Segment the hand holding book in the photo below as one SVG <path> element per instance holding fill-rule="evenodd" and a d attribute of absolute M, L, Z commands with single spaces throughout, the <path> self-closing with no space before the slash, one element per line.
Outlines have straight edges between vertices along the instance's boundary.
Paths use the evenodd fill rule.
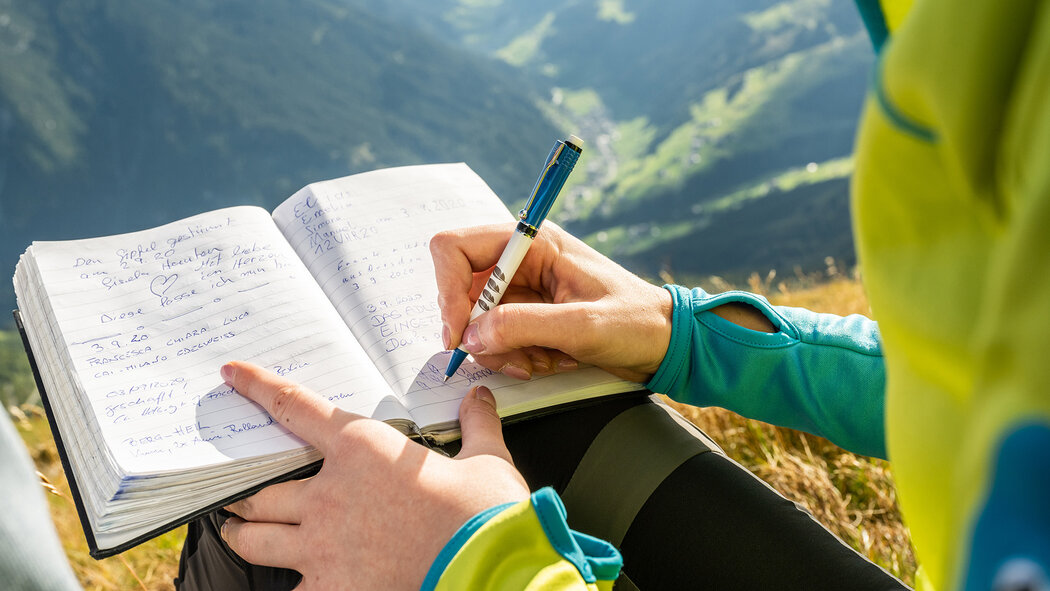
<path fill-rule="evenodd" d="M 228 507 L 237 516 L 224 523 L 221 534 L 233 550 L 250 563 L 296 570 L 315 588 L 343 588 L 351 580 L 358 588 L 419 588 L 431 563 L 454 532 L 472 516 L 495 505 L 527 499 L 530 491 L 512 463 L 502 437 L 501 425 L 491 393 L 484 387 L 474 388 L 459 407 L 464 446 L 453 460 L 410 441 L 387 424 L 343 411 L 326 399 L 255 365 L 233 362 L 223 367 L 223 379 L 240 393 L 262 406 L 276 420 L 323 452 L 327 460 L 315 477 L 276 484 Z M 414 535 L 405 535 L 406 526 Z"/>
<path fill-rule="evenodd" d="M 458 436 L 457 410 L 464 395 L 481 381 L 494 392 L 501 417 L 519 416 L 593 397 L 640 389 L 595 367 L 520 382 L 473 363 L 464 365 L 447 383 L 442 380 L 449 353 L 440 353 L 442 325 L 428 244 L 434 233 L 467 226 L 508 222 L 514 219 L 499 200 L 464 164 L 391 168 L 309 185 L 278 206 L 272 215 L 256 207 L 227 208 L 130 234 L 64 242 L 37 242 L 27 249 L 16 270 L 15 285 L 23 334 L 93 556 L 100 558 L 119 552 L 318 461 L 320 453 L 218 379 L 218 367 L 232 359 L 246 359 L 310 388 L 343 410 L 385 421 L 402 432 L 443 442 Z"/>

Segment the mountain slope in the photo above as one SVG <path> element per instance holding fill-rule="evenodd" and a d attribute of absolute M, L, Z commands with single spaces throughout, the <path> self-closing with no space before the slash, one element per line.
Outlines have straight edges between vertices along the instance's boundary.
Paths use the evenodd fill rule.
<path fill-rule="evenodd" d="M 713 274 L 741 275 L 771 267 L 822 268 L 825 255 L 853 263 L 847 204 L 849 157 L 872 54 L 851 0 L 405 0 L 377 3 L 360 0 L 230 1 L 0 0 L 0 267 L 9 269 L 29 240 L 95 235 L 140 228 L 220 206 L 249 203 L 271 206 L 309 181 L 384 166 L 465 159 L 515 209 L 533 182 L 538 162 L 553 138 L 574 131 L 587 140 L 584 156 L 552 213 L 553 218 L 604 252 L 650 276 L 669 266 L 679 276 Z M 722 243 L 720 257 L 690 256 L 688 244 L 706 247 Z M 2 282 L 0 299 L 11 299 L 7 282 Z M 812 199 L 822 204 L 816 225 Z"/>
<path fill-rule="evenodd" d="M 692 118 L 676 128 L 650 152 L 624 162 L 614 180 L 599 193 L 581 193 L 567 212 L 566 226 L 587 237 L 593 245 L 651 275 L 668 266 L 683 274 L 746 274 L 752 271 L 799 266 L 808 270 L 822 267 L 826 255 L 851 265 L 855 262 L 848 211 L 848 177 L 852 172 L 850 155 L 867 68 L 867 41 L 858 35 L 848 40 L 822 45 L 748 71 L 736 85 L 711 91 L 691 106 Z M 682 246 L 691 239 L 701 249 L 720 242 L 724 257 L 691 256 Z M 828 207 L 817 211 L 805 204 L 818 194 Z M 648 235 L 643 249 L 637 241 L 642 230 Z M 799 248 L 798 236 L 808 236 L 805 248 Z M 750 213 L 748 219 L 737 214 L 744 206 Z M 676 240 L 680 246 L 672 248 L 669 241 Z"/>
<path fill-rule="evenodd" d="M 719 274 L 742 275 L 772 267 L 821 268 L 827 255 L 851 265 L 854 261 L 848 215 L 848 160 L 873 55 L 852 1 L 846 0 L 631 0 L 503 2 L 467 2 L 456 0 L 406 0 L 382 5 L 384 13 L 416 21 L 416 25 L 515 66 L 551 90 L 550 115 L 590 139 L 585 157 L 555 209 L 555 218 L 603 252 L 650 276 L 667 267 L 681 275 Z M 687 245 L 721 254 L 717 257 L 690 254 Z M 814 211 L 811 201 L 817 197 L 827 207 Z"/>
<path fill-rule="evenodd" d="M 0 266 L 10 276 L 17 254 L 32 240 L 82 237 L 134 230 L 220 206 L 248 203 L 270 207 L 310 181 L 386 166 L 464 160 L 514 205 L 533 182 L 534 169 L 558 133 L 536 106 L 536 97 L 516 80 L 509 68 L 356 8 L 320 1 L 290 2 L 144 0 L 135 2 L 6 0 L 0 3 L 0 236 Z M 10 286 L 0 283 L 0 298 L 10 303 Z"/>

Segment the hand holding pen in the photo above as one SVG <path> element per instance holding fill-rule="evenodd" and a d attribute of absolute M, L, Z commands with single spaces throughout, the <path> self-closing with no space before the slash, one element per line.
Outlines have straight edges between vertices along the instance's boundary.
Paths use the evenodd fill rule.
<path fill-rule="evenodd" d="M 518 225 L 495 265 L 470 314 L 470 321 L 498 305 L 506 291 L 523 258 L 529 249 L 549 211 L 582 152 L 582 140 L 572 134 L 568 140 L 556 142 L 547 158 L 526 204 L 520 212 Z M 468 353 L 462 346 L 454 350 L 445 373 L 444 380 L 448 380 L 467 357 Z"/>
<path fill-rule="evenodd" d="M 666 290 L 642 280 L 553 224 L 547 224 L 534 240 L 498 306 L 479 316 L 471 316 L 471 307 L 488 283 L 489 273 L 507 242 L 510 228 L 506 225 L 471 227 L 439 233 L 430 243 L 435 265 L 446 349 L 458 345 L 467 350 L 481 366 L 519 378 L 574 369 L 578 362 L 599 366 L 622 378 L 643 383 L 656 371 L 668 347 L 671 329 L 671 296 Z"/>

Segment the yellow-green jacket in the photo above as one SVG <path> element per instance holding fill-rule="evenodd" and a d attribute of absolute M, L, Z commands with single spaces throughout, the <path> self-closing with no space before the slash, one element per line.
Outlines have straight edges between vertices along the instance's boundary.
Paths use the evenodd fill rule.
<path fill-rule="evenodd" d="M 995 580 L 1050 566 L 1050 2 L 1031 0 L 918 0 L 914 2 L 858 1 L 878 49 L 878 62 L 858 137 L 853 192 L 854 228 L 869 298 L 882 333 L 887 376 L 886 439 L 905 520 L 910 529 L 921 568 L 919 586 L 924 589 L 989 589 Z"/>
<path fill-rule="evenodd" d="M 553 489 L 544 488 L 532 494 L 528 501 L 497 506 L 476 515 L 459 529 L 433 563 L 422 586 L 423 590 L 450 591 L 468 589 L 473 591 L 562 589 L 571 590 L 610 591 L 622 565 L 622 560 L 616 549 L 604 541 L 570 530 L 566 524 L 564 507 Z"/>

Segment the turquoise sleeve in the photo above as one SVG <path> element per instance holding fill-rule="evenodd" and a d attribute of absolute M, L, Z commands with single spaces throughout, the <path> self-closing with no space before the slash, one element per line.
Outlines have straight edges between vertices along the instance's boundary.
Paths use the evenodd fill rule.
<path fill-rule="evenodd" d="M 886 458 L 884 420 L 885 374 L 877 323 L 859 315 L 842 317 L 795 308 L 773 306 L 762 296 L 739 291 L 711 295 L 702 290 L 667 285 L 674 303 L 672 337 L 662 365 L 646 386 L 652 391 L 666 394 L 677 401 L 698 406 L 719 406 L 752 418 L 822 436 L 846 449 L 869 456 Z M 750 330 L 716 316 L 711 309 L 729 302 L 740 302 L 756 307 L 779 330 L 773 334 Z"/>

